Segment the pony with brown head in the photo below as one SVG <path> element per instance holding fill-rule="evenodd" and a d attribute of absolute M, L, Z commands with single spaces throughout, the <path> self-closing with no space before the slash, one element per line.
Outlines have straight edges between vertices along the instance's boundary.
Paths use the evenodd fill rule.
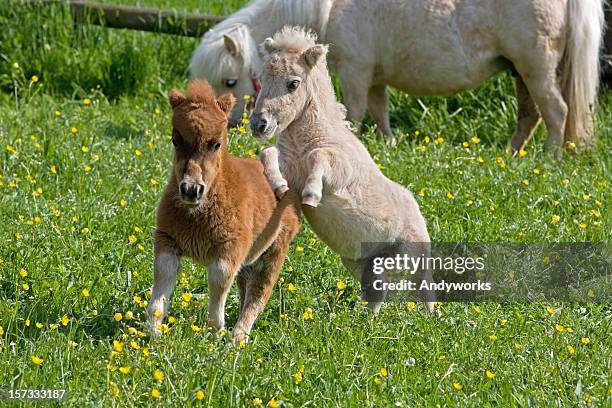
<path fill-rule="evenodd" d="M 161 322 L 165 316 L 180 266 L 180 257 L 187 256 L 208 267 L 209 305 L 208 323 L 217 330 L 225 326 L 224 306 L 233 281 L 237 280 L 241 304 L 239 317 L 233 332 L 234 341 L 242 341 L 246 339 L 257 317 L 269 299 L 291 241 L 299 229 L 300 204 L 298 196 L 291 191 L 278 203 L 265 177 L 262 164 L 256 160 L 235 157 L 228 153 L 227 120 L 236 99 L 230 94 L 217 97 L 208 83 L 196 80 L 190 84 L 185 95 L 174 89 L 168 97 L 173 110 L 172 127 L 172 141 L 174 145 L 173 169 L 158 208 L 155 242 L 154 284 L 148 310 L 152 332 L 159 335 Z"/>

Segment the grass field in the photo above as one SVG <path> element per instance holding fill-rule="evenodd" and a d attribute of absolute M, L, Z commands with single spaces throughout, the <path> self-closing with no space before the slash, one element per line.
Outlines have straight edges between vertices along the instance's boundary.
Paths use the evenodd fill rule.
<path fill-rule="evenodd" d="M 426 316 L 421 305 L 387 304 L 376 317 L 361 312 L 358 283 L 350 278 L 335 255 L 304 225 L 290 252 L 273 297 L 254 329 L 252 341 L 244 348 L 232 347 L 227 336 L 218 340 L 205 327 L 207 288 L 204 269 L 185 260 L 170 312 L 170 331 L 154 343 L 144 334 L 145 304 L 152 281 L 152 237 L 155 207 L 169 172 L 172 151 L 167 90 L 187 84 L 186 65 L 198 40 L 146 33 L 73 26 L 66 11 L 57 6 L 30 8 L 15 0 L 0 8 L 0 380 L 0 388 L 69 388 L 66 402 L 72 406 L 192 405 L 229 406 L 612 406 L 612 309 L 608 303 L 523 303 L 441 304 L 439 317 Z M 515 123 L 516 107 L 510 75 L 503 75 L 470 92 L 449 99 L 415 98 L 394 92 L 392 122 L 401 134 L 398 148 L 390 149 L 369 130 L 362 139 L 386 175 L 414 191 L 435 242 L 551 242 L 610 241 L 610 182 L 612 118 L 612 91 L 602 91 L 599 113 L 599 141 L 593 150 L 580 156 L 566 155 L 562 163 L 550 162 L 541 152 L 545 131 L 542 127 L 524 157 L 512 160 L 503 150 Z M 119 3 L 226 14 L 243 2 L 157 0 L 123 1 Z M 232 133 L 231 148 L 236 155 L 254 156 L 262 149 L 247 134 Z M 227 306 L 230 328 L 237 316 L 238 297 L 233 291 Z"/>

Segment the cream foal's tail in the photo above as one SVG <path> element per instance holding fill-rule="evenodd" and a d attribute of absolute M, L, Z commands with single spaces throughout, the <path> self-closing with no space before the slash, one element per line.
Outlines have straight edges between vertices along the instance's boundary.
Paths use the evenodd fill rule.
<path fill-rule="evenodd" d="M 265 252 L 276 239 L 283 226 L 283 221 L 291 212 L 299 221 L 301 213 L 301 198 L 294 190 L 289 189 L 277 204 L 266 226 L 254 243 L 249 253 L 247 264 L 255 261 Z"/>
<path fill-rule="evenodd" d="M 604 7 L 605 0 L 568 0 L 568 35 L 566 48 L 561 67 L 562 77 L 562 90 L 563 96 L 568 106 L 568 113 L 565 131 L 565 141 L 575 142 L 578 147 L 587 147 L 593 144 L 595 136 L 594 131 L 594 116 L 597 99 L 600 69 L 599 54 L 602 44 L 604 25 Z"/>

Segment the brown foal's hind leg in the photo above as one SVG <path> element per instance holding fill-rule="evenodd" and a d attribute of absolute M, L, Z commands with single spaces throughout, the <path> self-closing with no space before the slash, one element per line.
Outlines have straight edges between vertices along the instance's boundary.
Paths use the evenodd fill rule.
<path fill-rule="evenodd" d="M 276 241 L 261 257 L 253 266 L 252 271 L 247 282 L 245 299 L 243 305 L 239 318 L 233 331 L 233 339 L 234 343 L 239 343 L 242 341 L 246 341 L 254 323 L 261 312 L 262 312 L 270 297 L 274 286 L 278 279 L 284 258 L 284 254 Z"/>
<path fill-rule="evenodd" d="M 225 304 L 238 268 L 236 260 L 226 260 L 220 259 L 208 266 L 209 305 L 208 314 L 208 324 L 216 330 L 220 330 L 224 328 L 225 324 Z M 243 259 L 239 255 L 238 258 Z"/>
<path fill-rule="evenodd" d="M 239 309 L 239 313 L 241 313 L 244 305 L 244 301 L 246 296 L 246 291 L 247 283 L 252 272 L 252 268 L 249 264 L 249 266 L 243 266 L 238 273 L 236 279 L 238 290 L 240 305 Z"/>
<path fill-rule="evenodd" d="M 283 228 L 274 242 L 262 256 L 253 264 L 251 273 L 248 277 L 245 300 L 239 318 L 233 331 L 233 343 L 238 344 L 242 341 L 247 341 L 253 325 L 269 300 L 273 289 L 279 277 L 283 263 L 287 254 L 290 244 L 293 238 L 299 230 L 299 223 L 294 221 L 289 225 L 285 224 Z"/>
<path fill-rule="evenodd" d="M 510 146 L 511 152 L 515 157 L 520 150 L 526 146 L 541 120 L 541 116 L 536 105 L 531 96 L 521 76 L 517 75 L 515 80 L 516 86 L 518 109 L 518 118 L 517 127 L 510 141 Z"/>

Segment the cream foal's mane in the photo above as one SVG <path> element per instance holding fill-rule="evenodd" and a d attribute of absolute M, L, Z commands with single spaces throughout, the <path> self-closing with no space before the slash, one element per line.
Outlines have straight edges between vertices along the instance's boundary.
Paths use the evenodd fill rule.
<path fill-rule="evenodd" d="M 306 85 L 308 86 L 309 94 L 317 101 L 318 109 L 316 114 L 317 122 L 322 123 L 326 122 L 336 128 L 343 127 L 354 136 L 354 128 L 350 122 L 346 120 L 346 109 L 344 105 L 337 100 L 334 88 L 327 67 L 325 55 L 310 72 Z M 307 31 L 300 27 L 295 27 L 285 26 L 272 37 L 273 43 L 274 53 L 300 53 L 316 45 L 317 35 L 311 31 Z M 266 56 L 264 64 L 268 63 L 270 56 L 262 43 L 262 53 Z"/>
<path fill-rule="evenodd" d="M 316 45 L 317 34 L 311 31 L 305 31 L 303 28 L 295 26 L 295 27 L 286 26 L 274 34 L 273 38 L 275 49 L 301 52 Z"/>

